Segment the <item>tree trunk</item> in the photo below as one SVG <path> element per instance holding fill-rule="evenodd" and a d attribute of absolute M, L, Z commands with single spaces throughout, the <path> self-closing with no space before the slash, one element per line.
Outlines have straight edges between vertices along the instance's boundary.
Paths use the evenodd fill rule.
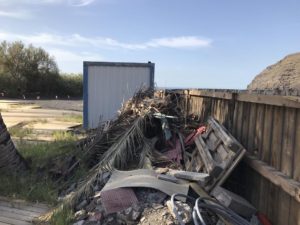
<path fill-rule="evenodd" d="M 28 166 L 26 162 L 23 157 L 19 154 L 14 144 L 11 139 L 10 135 L 2 118 L 1 113 L 0 114 L 0 170 L 3 170 L 2 169 L 7 171 L 12 172 L 20 171 L 28 169 Z"/>

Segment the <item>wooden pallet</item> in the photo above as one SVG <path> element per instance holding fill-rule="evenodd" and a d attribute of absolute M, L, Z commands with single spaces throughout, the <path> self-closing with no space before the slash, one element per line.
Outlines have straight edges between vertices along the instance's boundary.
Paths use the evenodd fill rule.
<path fill-rule="evenodd" d="M 208 129 L 206 133 L 199 135 L 195 138 L 195 142 L 197 147 L 193 154 L 192 161 L 197 161 L 198 162 L 200 158 L 204 167 L 204 172 L 208 173 L 211 178 L 209 182 L 205 186 L 205 190 L 209 192 L 213 190 L 216 187 L 221 185 L 226 179 L 242 158 L 246 151 L 242 145 L 229 133 L 225 127 L 224 127 L 211 117 L 208 120 Z"/>
<path fill-rule="evenodd" d="M 1 197 L 0 198 L 0 225 L 31 225 L 34 218 L 36 218 L 45 213 L 50 209 L 46 204 L 30 203 L 20 200 L 11 200 L 7 198 Z"/>

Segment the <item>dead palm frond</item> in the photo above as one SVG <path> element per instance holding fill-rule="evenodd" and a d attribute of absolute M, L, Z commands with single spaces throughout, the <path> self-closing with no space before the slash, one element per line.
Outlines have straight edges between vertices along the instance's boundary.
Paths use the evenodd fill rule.
<path fill-rule="evenodd" d="M 176 98 L 175 102 L 172 95 L 168 96 L 163 99 L 149 98 L 154 94 L 149 92 L 143 93 L 142 91 L 136 93 L 133 98 L 123 105 L 116 120 L 111 121 L 109 127 L 104 131 L 100 129 L 101 132 L 94 136 L 92 141 L 86 147 L 83 151 L 87 151 L 89 160 L 93 160 L 93 167 L 86 178 L 79 186 L 79 188 L 65 203 L 73 207 L 78 201 L 88 197 L 95 191 L 93 186 L 103 187 L 107 180 L 107 174 L 116 169 L 123 170 L 143 168 L 149 161 L 164 162 L 170 161 L 169 159 L 158 152 L 152 151 L 149 139 L 145 138 L 144 133 L 146 126 L 149 128 L 150 121 L 152 121 L 153 113 L 158 112 L 178 117 L 177 125 L 175 129 L 180 129 L 181 121 L 183 117 L 179 107 L 180 101 Z"/>
<path fill-rule="evenodd" d="M 89 196 L 93 191 L 93 186 L 97 184 L 99 186 L 104 185 L 103 174 L 105 174 L 116 169 L 120 170 L 143 168 L 146 162 L 147 158 L 151 158 L 151 148 L 147 140 L 144 136 L 143 132 L 145 124 L 145 118 L 150 115 L 145 115 L 136 119 L 130 127 L 125 133 L 121 134 L 118 139 L 102 156 L 99 162 L 90 172 L 90 174 L 87 179 L 83 182 L 81 186 L 70 200 L 71 205 L 75 204 L 79 199 L 82 199 L 82 196 Z"/>

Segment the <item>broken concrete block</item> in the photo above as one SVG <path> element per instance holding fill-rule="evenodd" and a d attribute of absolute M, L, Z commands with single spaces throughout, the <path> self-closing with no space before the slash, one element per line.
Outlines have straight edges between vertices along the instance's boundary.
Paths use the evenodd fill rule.
<path fill-rule="evenodd" d="M 190 172 L 188 171 L 178 171 L 172 170 L 171 173 L 173 175 L 177 178 L 193 181 L 199 182 L 201 184 L 199 185 L 204 185 L 209 181 L 210 177 L 207 173 Z"/>
<path fill-rule="evenodd" d="M 160 209 L 164 207 L 163 205 L 155 203 L 153 203 L 152 206 L 153 209 Z"/>
<path fill-rule="evenodd" d="M 175 202 L 178 214 L 181 216 L 183 222 L 185 223 L 189 223 L 192 219 L 192 208 L 186 203 L 184 203 L 180 201 L 177 201 Z M 170 200 L 169 199 L 166 203 L 167 206 L 171 215 L 172 215 L 174 219 L 178 219 L 177 218 L 174 212 L 174 207 Z"/>
<path fill-rule="evenodd" d="M 155 172 L 159 174 L 164 174 L 168 172 L 170 170 L 167 168 L 163 168 L 159 167 L 155 169 Z"/>
<path fill-rule="evenodd" d="M 132 214 L 132 219 L 133 221 L 137 221 L 141 214 L 139 211 L 133 211 Z"/>
<path fill-rule="evenodd" d="M 221 187 L 216 187 L 211 193 L 217 200 L 225 206 L 236 212 L 238 214 L 248 219 L 249 219 L 253 216 L 252 215 L 256 213 L 256 208 L 250 204 L 247 200 L 240 196 Z"/>
<path fill-rule="evenodd" d="M 80 220 L 85 220 L 83 219 L 87 218 L 87 212 L 84 210 L 79 210 L 81 211 L 77 211 L 74 215 L 75 219 L 79 221 Z"/>

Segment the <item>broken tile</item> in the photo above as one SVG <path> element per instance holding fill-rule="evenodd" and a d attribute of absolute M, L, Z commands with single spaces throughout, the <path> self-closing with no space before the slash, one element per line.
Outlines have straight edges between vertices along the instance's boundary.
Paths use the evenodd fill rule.
<path fill-rule="evenodd" d="M 117 189 L 106 190 L 108 191 L 103 191 L 101 195 L 101 201 L 102 203 L 106 213 L 109 214 L 121 211 L 128 208 L 135 203 L 139 203 L 138 202 L 137 198 L 134 192 L 131 188 L 115 188 Z"/>

